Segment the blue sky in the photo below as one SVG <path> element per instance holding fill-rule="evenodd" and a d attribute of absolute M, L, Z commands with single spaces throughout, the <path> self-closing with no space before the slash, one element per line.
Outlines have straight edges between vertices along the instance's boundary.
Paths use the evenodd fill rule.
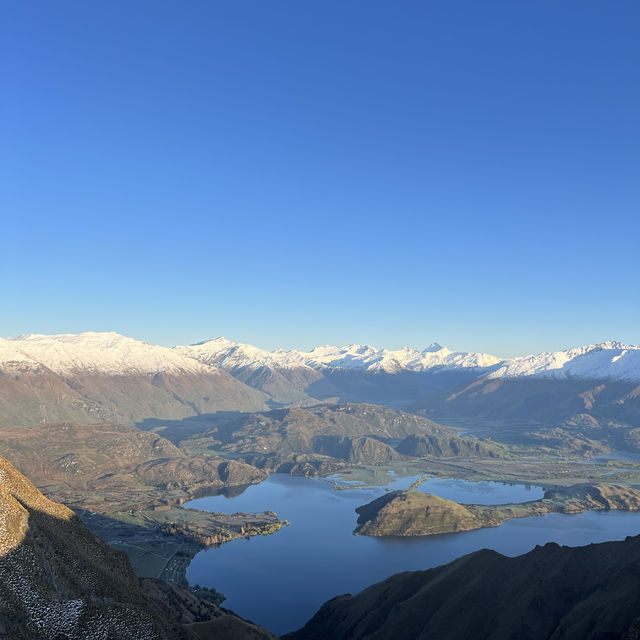
<path fill-rule="evenodd" d="M 640 343 L 640 71 L 640 4 L 636 0 L 436 1 L 321 0 L 61 1 L 4 2 L 1 32 L 0 268 L 0 335 L 108 329 L 168 346 L 220 335 L 270 348 L 358 342 L 382 346 L 423 346 L 435 340 L 454 348 L 489 351 L 504 356 L 565 347 L 612 338 Z"/>

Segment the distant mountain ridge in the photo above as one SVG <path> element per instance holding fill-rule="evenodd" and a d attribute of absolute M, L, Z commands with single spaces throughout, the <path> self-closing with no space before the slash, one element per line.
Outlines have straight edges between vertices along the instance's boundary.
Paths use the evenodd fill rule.
<path fill-rule="evenodd" d="M 307 352 L 295 350 L 285 351 L 280 350 L 268 351 L 245 344 L 230 341 L 222 337 L 175 349 L 181 353 L 194 358 L 200 361 L 227 369 L 250 366 L 274 366 L 284 368 L 294 367 L 356 369 L 391 373 L 402 370 L 417 371 L 425 371 L 436 368 L 488 368 L 501 363 L 500 359 L 488 354 L 478 353 L 454 352 L 434 342 L 422 351 L 406 347 L 398 350 L 378 349 L 367 345 L 329 346 L 318 346 Z"/>
<path fill-rule="evenodd" d="M 150 344 L 120 335 L 114 332 L 105 333 L 88 332 L 79 334 L 62 334 L 54 335 L 32 334 L 6 339 L 0 339 L 0 366 L 12 365 L 17 368 L 24 367 L 45 367 L 57 374 L 68 375 L 79 373 L 93 373 L 111 375 L 134 373 L 146 374 L 167 373 L 187 373 L 191 374 L 212 373 L 219 373 L 218 369 L 203 365 L 193 358 L 183 356 L 176 350 Z"/>
<path fill-rule="evenodd" d="M 269 351 L 219 338 L 196 345 L 175 348 L 182 354 L 222 368 L 247 384 L 270 395 L 274 401 L 285 403 L 312 404 L 311 399 L 375 403 L 420 413 L 438 421 L 485 420 L 540 424 L 553 427 L 582 413 L 588 413 L 605 425 L 612 421 L 640 427 L 640 347 L 613 340 L 565 350 L 501 360 L 489 354 L 454 352 L 436 343 L 421 351 L 409 348 L 389 350 L 360 345 L 316 347 L 310 351 Z M 585 434 L 571 432 L 567 440 L 584 438 Z M 487 435 L 500 437 L 499 431 L 495 430 Z M 606 437 L 619 442 L 619 436 Z"/>
<path fill-rule="evenodd" d="M 533 376 L 546 377 L 563 377 L 607 378 L 640 381 L 640 346 L 627 344 L 614 340 L 578 347 L 556 352 L 547 352 L 508 359 L 500 359 L 490 354 L 475 352 L 455 352 L 435 343 L 421 351 L 406 347 L 397 350 L 379 349 L 366 345 L 330 346 L 317 347 L 307 352 L 295 350 L 285 351 L 280 350 L 270 351 L 220 337 L 192 345 L 174 348 L 181 354 L 207 364 L 230 370 L 246 367 L 310 368 L 315 370 L 328 369 L 353 369 L 391 373 L 402 371 L 422 372 L 461 368 L 478 369 L 478 376 L 489 375 L 493 378 Z"/>
<path fill-rule="evenodd" d="M 435 343 L 422 350 L 407 348 L 392 350 L 360 345 L 315 347 L 309 351 L 270 351 L 220 338 L 173 348 L 153 345 L 114 333 L 89 332 L 80 334 L 28 335 L 0 340 L 0 426 L 64 421 L 138 423 L 150 418 L 173 419 L 222 411 L 259 411 L 287 406 L 310 406 L 323 402 L 366 402 L 418 412 L 440 421 L 481 417 L 557 424 L 580 413 L 640 426 L 640 347 L 613 341 L 503 360 L 489 354 L 452 351 Z"/>
<path fill-rule="evenodd" d="M 603 378 L 621 380 L 640 381 L 640 345 L 627 345 L 618 341 L 611 340 L 602 343 L 574 348 L 558 352 L 544 353 L 505 360 L 488 376 L 492 378 L 509 378 L 530 376 L 560 378 Z"/>
<path fill-rule="evenodd" d="M 0 339 L 0 366 L 45 367 L 59 374 L 86 372 L 116 375 L 129 372 L 146 373 L 210 373 L 247 367 L 304 368 L 313 370 L 332 369 L 352 369 L 391 373 L 401 371 L 423 372 L 446 369 L 479 369 L 478 374 L 499 377 L 548 376 L 599 377 L 640 381 L 640 346 L 626 344 L 615 340 L 558 351 L 501 359 L 490 354 L 475 352 L 455 352 L 434 342 L 422 351 L 406 347 L 397 350 L 379 349 L 368 345 L 318 346 L 309 351 L 289 350 L 269 351 L 221 337 L 186 346 L 166 347 L 153 345 L 114 333 L 85 332 L 78 334 L 32 334 Z"/>

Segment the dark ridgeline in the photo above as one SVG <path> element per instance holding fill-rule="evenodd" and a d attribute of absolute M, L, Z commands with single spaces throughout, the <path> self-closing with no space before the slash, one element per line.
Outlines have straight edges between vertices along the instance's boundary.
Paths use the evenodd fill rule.
<path fill-rule="evenodd" d="M 465 556 L 446 565 L 426 571 L 400 573 L 374 585 L 355 595 L 342 595 L 328 601 L 302 629 L 284 636 L 285 640 L 441 640 L 635 640 L 640 639 L 640 535 L 620 542 L 610 542 L 579 547 L 562 547 L 552 542 L 515 558 L 505 557 L 494 551 L 482 550 Z"/>

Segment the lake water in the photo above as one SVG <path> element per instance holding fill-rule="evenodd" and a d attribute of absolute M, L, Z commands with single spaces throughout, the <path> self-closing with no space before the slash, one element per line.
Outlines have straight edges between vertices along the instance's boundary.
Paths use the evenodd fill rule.
<path fill-rule="evenodd" d="M 216 496 L 197 499 L 186 505 L 199 509 L 230 513 L 238 511 L 255 512 L 272 510 L 292 524 L 272 535 L 234 541 L 199 553 L 187 569 L 189 583 L 214 587 L 226 595 L 225 606 L 279 634 L 300 628 L 327 599 L 343 593 L 354 593 L 397 572 L 432 568 L 481 548 L 490 548 L 512 557 L 550 541 L 573 546 L 619 539 L 640 533 L 640 513 L 590 512 L 575 515 L 553 514 L 507 521 L 499 527 L 460 533 L 413 538 L 377 538 L 353 535 L 357 517 L 356 508 L 385 493 L 385 488 L 336 490 L 328 480 L 275 474 L 261 484 L 250 487 L 241 495 L 231 498 Z M 453 479 L 431 479 L 421 485 L 420 490 L 460 502 L 492 504 L 529 501 L 542 497 L 543 491 L 538 487 L 487 482 L 472 483 Z M 407 487 L 414 478 L 399 478 L 386 486 L 394 489 Z"/>

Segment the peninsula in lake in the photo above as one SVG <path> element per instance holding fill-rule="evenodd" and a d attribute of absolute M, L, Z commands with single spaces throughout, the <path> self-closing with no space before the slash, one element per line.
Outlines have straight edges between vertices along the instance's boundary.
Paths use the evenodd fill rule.
<path fill-rule="evenodd" d="M 547 490 L 542 499 L 521 503 L 513 503 L 498 505 L 462 504 L 413 489 L 390 492 L 357 509 L 359 516 L 355 533 L 372 536 L 419 536 L 466 531 L 487 527 L 497 527 L 506 520 L 553 513 L 575 514 L 587 511 L 607 510 L 640 511 L 640 490 L 622 485 L 605 484 L 587 485 L 582 484 Z"/>

